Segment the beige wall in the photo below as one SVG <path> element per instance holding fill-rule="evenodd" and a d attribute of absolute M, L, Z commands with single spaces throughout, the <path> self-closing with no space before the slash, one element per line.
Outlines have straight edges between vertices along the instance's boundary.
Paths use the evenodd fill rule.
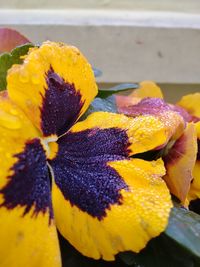
<path fill-rule="evenodd" d="M 61 0 L 57 1 L 53 0 L 39 0 L 41 1 L 33 0 L 0 0 L 1 8 L 24 8 L 22 9 L 31 8 L 40 8 L 38 9 L 45 8 L 43 9 L 54 8 L 58 9 L 67 8 L 79 8 L 88 9 L 92 8 L 109 9 L 113 9 L 142 10 L 149 10 L 153 11 L 157 10 L 187 12 L 199 13 L 200 9 L 200 0 Z"/>
<path fill-rule="evenodd" d="M 200 0 L 95 0 L 59 0 L 59 3 L 54 0 L 42 0 L 38 1 L 28 0 L 0 0 L 0 27 L 11 27 L 20 31 L 28 37 L 32 42 L 39 43 L 47 39 L 66 42 L 79 47 L 94 66 L 103 70 L 104 74 L 99 80 L 100 83 L 105 83 L 136 82 L 149 79 L 164 84 L 188 84 L 183 90 L 189 91 L 200 90 L 197 84 L 200 84 Z M 182 95 L 180 86 L 165 86 L 166 94 L 169 100 L 173 98 L 173 92 L 176 94 L 175 99 Z"/>

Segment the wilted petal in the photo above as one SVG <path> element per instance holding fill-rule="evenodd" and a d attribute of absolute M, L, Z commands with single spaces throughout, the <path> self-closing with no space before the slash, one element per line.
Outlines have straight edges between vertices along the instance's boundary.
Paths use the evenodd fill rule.
<path fill-rule="evenodd" d="M 148 132 L 148 122 L 152 117 L 147 117 L 146 121 L 137 119 L 127 118 L 123 115 L 100 112 L 91 114 L 85 121 L 77 123 L 70 131 L 58 140 L 59 147 L 57 156 L 49 162 L 54 172 L 53 199 L 56 223 L 61 234 L 77 249 L 84 255 L 97 259 L 101 257 L 106 260 L 114 260 L 114 257 L 118 252 L 130 250 L 138 252 L 144 247 L 150 239 L 160 234 L 167 226 L 170 209 L 172 205 L 169 192 L 165 183 L 161 178 L 165 173 L 163 162 L 160 160 L 149 162 L 139 159 L 129 159 L 128 156 L 134 148 L 137 150 L 137 144 L 138 134 L 141 138 L 140 142 L 146 143 L 147 139 L 145 135 L 144 126 L 146 123 L 146 132 Z M 152 140 L 160 138 L 151 132 L 151 139 L 149 132 L 148 140 Z M 155 147 L 159 144 L 153 142 Z"/>
<path fill-rule="evenodd" d="M 198 199 L 200 199 L 200 122 L 199 122 L 195 124 L 195 126 L 197 134 L 197 151 L 196 162 L 193 171 L 193 180 L 191 184 L 190 190 L 188 196 L 188 200 L 190 201 Z"/>
<path fill-rule="evenodd" d="M 92 68 L 80 51 L 74 47 L 60 43 L 48 42 L 44 42 L 40 48 L 32 48 L 26 57 L 22 65 L 13 65 L 11 69 L 9 70 L 7 80 L 9 97 L 20 106 L 37 128 L 40 129 L 45 136 L 56 134 L 60 135 L 67 131 L 77 120 L 87 108 L 97 93 L 97 88 Z"/>
<path fill-rule="evenodd" d="M 177 140 L 169 151 L 167 155 L 163 158 L 165 163 L 166 173 L 164 178 L 169 188 L 171 193 L 181 200 L 184 205 L 186 200 L 188 193 L 190 189 L 190 185 L 193 178 L 193 174 L 192 174 L 194 166 L 195 166 L 197 150 L 197 141 L 196 143 L 197 137 L 194 123 L 189 123 L 183 133 L 181 137 Z"/>

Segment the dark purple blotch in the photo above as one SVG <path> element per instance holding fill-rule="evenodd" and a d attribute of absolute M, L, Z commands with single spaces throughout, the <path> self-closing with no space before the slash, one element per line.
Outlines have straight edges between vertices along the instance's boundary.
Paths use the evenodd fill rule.
<path fill-rule="evenodd" d="M 51 189 L 49 173 L 48 168 L 46 162 L 46 158 L 44 150 L 41 144 L 39 139 L 34 139 L 28 142 L 27 141 L 24 151 L 20 153 L 13 156 L 17 158 L 17 161 L 11 169 L 14 173 L 13 175 L 8 177 L 8 181 L 4 188 L 0 189 L 0 194 L 4 194 L 3 195 L 4 202 L 0 205 L 12 210 L 16 207 L 20 206 L 25 208 L 22 217 L 29 213 L 33 206 L 33 217 L 38 215 L 40 212 L 44 213 L 48 212 L 50 221 L 53 217 L 52 205 L 51 198 Z"/>
<path fill-rule="evenodd" d="M 81 210 L 100 220 L 106 215 L 106 210 L 109 209 L 112 204 L 122 204 L 122 197 L 120 193 L 121 189 L 129 190 L 127 185 L 117 171 L 106 164 L 110 161 L 114 161 L 126 159 L 129 153 L 128 147 L 129 147 L 128 137 L 126 131 L 118 128 L 102 129 L 96 128 L 75 133 L 69 132 L 58 140 L 59 150 L 57 157 L 53 160 L 49 161 L 54 171 L 55 181 L 65 198 L 73 205 L 75 205 Z"/>
<path fill-rule="evenodd" d="M 195 212 L 200 215 L 200 199 L 199 198 L 191 201 L 190 200 L 189 209 L 194 212 Z"/>
<path fill-rule="evenodd" d="M 75 87 L 73 83 L 71 84 L 67 82 L 50 68 L 46 75 L 46 81 L 48 87 L 43 98 L 43 104 L 41 110 L 41 127 L 44 135 L 47 136 L 52 134 L 56 134 L 61 135 L 64 133 L 75 123 L 79 116 L 83 105 L 84 104 L 81 100 L 81 95 L 79 91 Z"/>
<path fill-rule="evenodd" d="M 198 137 L 197 142 L 197 160 L 200 160 L 200 140 Z"/>

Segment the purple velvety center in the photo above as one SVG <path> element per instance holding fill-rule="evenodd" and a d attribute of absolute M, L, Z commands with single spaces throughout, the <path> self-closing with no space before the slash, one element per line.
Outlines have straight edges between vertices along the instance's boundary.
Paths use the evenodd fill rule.
<path fill-rule="evenodd" d="M 200 139 L 197 139 L 198 150 L 197 151 L 197 160 L 200 160 Z"/>
<path fill-rule="evenodd" d="M 44 213 L 49 212 L 49 219 L 52 219 L 53 215 L 51 197 L 51 190 L 50 179 L 46 162 L 46 158 L 45 153 L 39 139 L 34 139 L 28 142 L 27 141 L 24 151 L 20 153 L 13 156 L 17 158 L 17 161 L 11 169 L 15 173 L 7 178 L 8 182 L 3 189 L 0 190 L 0 193 L 3 194 L 4 202 L 0 205 L 5 207 L 8 209 L 13 209 L 16 207 L 20 206 L 25 208 L 22 215 L 25 216 L 33 207 L 33 216 L 38 216 L 36 215 L 40 212 Z"/>
<path fill-rule="evenodd" d="M 124 107 L 120 108 L 120 112 L 130 116 L 135 117 L 142 115 L 153 115 L 158 116 L 163 112 L 171 110 L 172 111 L 176 112 L 187 122 L 191 122 L 191 121 L 195 122 L 199 120 L 193 116 L 190 115 L 186 110 L 179 106 L 166 103 L 165 101 L 159 98 L 144 98 L 137 104 L 126 107 Z"/>
<path fill-rule="evenodd" d="M 70 84 L 65 81 L 51 68 L 48 72 L 46 76 L 46 80 L 48 88 L 47 89 L 44 97 L 43 98 L 43 104 L 41 109 L 42 123 L 41 127 L 44 135 L 47 136 L 51 134 L 56 134 L 61 135 L 64 133 L 75 123 L 78 118 L 84 102 L 81 101 L 81 95 L 78 90 L 74 86 L 74 84 Z"/>
<path fill-rule="evenodd" d="M 96 128 L 75 133 L 70 132 L 58 140 L 59 150 L 57 157 L 53 160 L 50 163 L 54 171 L 55 181 L 65 198 L 73 205 L 75 205 L 81 210 L 100 220 L 106 215 L 106 209 L 109 209 L 112 204 L 122 204 L 122 198 L 120 194 L 121 189 L 129 190 L 127 185 L 117 171 L 106 164 L 110 161 L 115 161 L 124 159 L 129 155 L 128 146 L 129 146 L 127 134 L 124 130 L 116 128 L 104 129 L 100 129 Z"/>

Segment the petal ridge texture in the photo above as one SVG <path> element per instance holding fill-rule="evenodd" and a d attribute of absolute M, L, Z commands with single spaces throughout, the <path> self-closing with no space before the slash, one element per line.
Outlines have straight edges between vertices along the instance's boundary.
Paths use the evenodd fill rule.
<path fill-rule="evenodd" d="M 132 159 L 128 157 L 136 151 L 145 151 L 149 149 L 149 141 L 155 140 L 154 146 L 158 146 L 167 139 L 163 124 L 158 120 L 150 116 L 133 118 L 129 118 L 121 114 L 115 114 L 103 112 L 98 112 L 90 115 L 85 121 L 79 122 L 67 133 L 58 140 L 59 147 L 57 157 L 49 161 L 54 171 L 53 196 L 53 204 L 55 215 L 56 225 L 63 236 L 77 249 L 84 255 L 97 259 L 113 260 L 117 252 L 131 250 L 138 253 L 151 238 L 160 234 L 167 226 L 169 213 L 172 206 L 171 199 L 167 186 L 161 178 L 165 173 L 164 165 L 161 159 L 150 162 L 139 159 Z M 147 133 L 149 125 L 155 125 L 154 130 Z"/>
<path fill-rule="evenodd" d="M 56 133 L 61 134 L 69 129 L 72 123 L 75 123 L 80 116 L 84 113 L 97 93 L 97 88 L 94 75 L 91 66 L 77 48 L 59 43 L 50 42 L 46 41 L 38 48 L 34 48 L 30 49 L 28 55 L 26 56 L 22 65 L 13 65 L 8 73 L 7 80 L 9 97 L 19 106 L 20 106 L 33 123 L 45 136 Z"/>

